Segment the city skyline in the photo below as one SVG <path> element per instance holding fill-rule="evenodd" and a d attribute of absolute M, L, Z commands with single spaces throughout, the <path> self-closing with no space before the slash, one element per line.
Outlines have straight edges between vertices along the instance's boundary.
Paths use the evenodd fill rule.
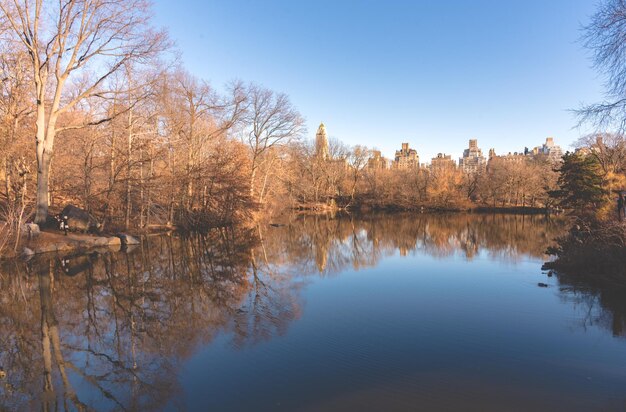
<path fill-rule="evenodd" d="M 468 139 L 467 146 L 462 151 L 462 155 L 455 158 L 454 154 L 440 151 L 430 157 L 421 157 L 419 149 L 413 146 L 411 142 L 402 142 L 399 150 L 397 146 L 393 156 L 388 156 L 377 148 L 369 148 L 371 152 L 370 157 L 371 161 L 393 164 L 402 169 L 414 167 L 425 166 L 432 164 L 432 160 L 438 160 L 443 158 L 454 161 L 456 167 L 474 171 L 486 165 L 487 161 L 493 157 L 502 157 L 534 155 L 549 155 L 553 161 L 559 161 L 561 156 L 568 150 L 563 151 L 561 147 L 552 136 L 547 136 L 544 143 L 534 144 L 526 144 L 520 149 L 499 151 L 492 147 L 487 148 L 488 156 L 484 156 L 477 139 Z M 316 146 L 316 153 L 324 159 L 329 158 L 328 149 L 329 141 L 325 123 L 321 122 L 316 131 L 315 137 L 311 142 Z"/>
<path fill-rule="evenodd" d="M 415 151 L 420 164 L 429 164 L 431 159 L 435 158 L 439 155 L 448 155 L 457 162 L 457 167 L 459 165 L 457 160 L 463 157 L 465 152 L 468 150 L 467 145 L 471 145 L 471 142 L 480 142 L 480 139 L 473 137 L 465 141 L 466 146 L 460 149 L 460 153 L 456 148 L 451 151 L 438 151 L 431 156 L 423 153 L 415 142 L 407 140 L 399 140 L 394 150 L 392 139 L 386 139 L 393 150 L 389 154 L 379 148 L 378 146 L 368 147 L 372 152 L 379 152 L 382 157 L 391 160 L 397 157 L 399 152 L 405 150 L 405 145 L 408 144 L 407 150 Z M 545 136 L 542 142 L 534 142 L 524 143 L 521 147 L 517 147 L 513 149 L 509 149 L 499 150 L 495 147 L 488 147 L 486 151 L 494 150 L 497 155 L 518 154 L 524 153 L 525 149 L 531 151 L 546 144 L 547 141 L 556 141 L 558 144 L 558 138 L 551 136 Z M 317 126 L 313 137 L 308 136 L 306 138 L 317 145 L 317 141 L 319 133 L 319 129 Z M 332 134 L 327 134 L 326 139 L 333 138 L 340 142 L 347 143 L 342 140 L 333 136 Z M 563 150 L 563 154 L 567 151 L 574 152 L 574 147 L 567 147 Z M 322 121 L 319 125 L 327 129 L 326 124 Z M 480 149 L 484 148 L 481 145 Z"/>
<path fill-rule="evenodd" d="M 400 150 L 396 150 L 393 157 L 384 156 L 380 150 L 371 149 L 367 155 L 367 168 L 377 170 L 392 169 L 401 170 L 425 168 L 432 169 L 446 169 L 450 167 L 461 170 L 465 173 L 473 175 L 483 172 L 488 169 L 492 160 L 503 160 L 507 162 L 520 162 L 538 157 L 544 157 L 554 164 L 560 163 L 564 153 L 560 145 L 555 142 L 553 137 L 547 137 L 544 143 L 536 146 L 528 145 L 523 150 L 498 153 L 494 148 L 488 148 L 488 156 L 484 156 L 477 139 L 469 139 L 467 146 L 458 161 L 450 154 L 439 152 L 429 160 L 420 157 L 419 152 L 407 142 L 402 142 Z M 347 153 L 334 156 L 330 154 L 328 135 L 324 122 L 321 122 L 317 129 L 315 140 L 311 142 L 315 148 L 315 158 L 325 163 L 330 162 L 337 162 L 347 169 L 349 154 Z"/>
<path fill-rule="evenodd" d="M 362 144 L 391 157 L 401 142 L 409 142 L 426 160 L 443 151 L 458 159 L 468 139 L 479 139 L 483 147 L 502 152 L 522 150 L 518 143 L 539 144 L 548 136 L 557 139 L 565 150 L 589 130 L 576 128 L 576 119 L 570 111 L 585 103 L 602 100 L 602 79 L 592 69 L 588 54 L 579 41 L 581 28 L 593 12 L 593 4 L 587 1 L 517 2 L 504 4 L 484 0 L 470 3 L 450 1 L 431 4 L 359 2 L 315 3 L 265 2 L 261 5 L 246 1 L 222 2 L 191 2 L 193 7 L 179 8 L 166 1 L 156 1 L 156 21 L 169 29 L 182 54 L 182 60 L 193 74 L 208 80 L 216 88 L 235 78 L 254 81 L 288 95 L 307 121 L 307 139 L 314 140 L 318 123 L 325 122 L 330 137 L 351 145 Z M 211 25 L 202 23 L 209 18 Z"/>

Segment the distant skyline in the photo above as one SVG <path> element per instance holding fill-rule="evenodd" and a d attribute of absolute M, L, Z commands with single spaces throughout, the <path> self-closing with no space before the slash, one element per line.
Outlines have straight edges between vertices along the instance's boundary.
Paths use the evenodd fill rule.
<path fill-rule="evenodd" d="M 540 146 L 549 135 L 565 150 L 587 130 L 575 129 L 576 119 L 569 110 L 602 99 L 602 78 L 592 69 L 589 54 L 579 42 L 581 27 L 595 10 L 595 2 L 584 0 L 520 1 L 477 0 L 473 1 L 356 1 L 352 2 L 310 1 L 193 0 L 182 2 L 156 0 L 155 5 L 156 24 L 167 28 L 182 54 L 182 62 L 191 73 L 209 81 L 216 89 L 233 79 L 256 82 L 276 91 L 286 93 L 308 122 L 307 138 L 313 139 L 318 126 L 323 121 L 330 137 L 351 145 L 360 144 L 381 150 L 384 156 L 391 157 L 404 141 L 417 150 L 421 160 L 427 162 L 440 151 L 458 160 L 469 139 L 476 138 L 485 155 L 491 147 L 499 154 Z"/>

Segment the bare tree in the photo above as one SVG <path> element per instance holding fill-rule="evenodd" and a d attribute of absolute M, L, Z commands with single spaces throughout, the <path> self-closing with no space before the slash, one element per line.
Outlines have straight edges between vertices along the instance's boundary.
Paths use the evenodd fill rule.
<path fill-rule="evenodd" d="M 150 29 L 150 4 L 145 0 L 7 0 L 0 2 L 0 16 L 5 18 L 9 25 L 10 40 L 28 53 L 33 74 L 36 102 L 37 203 L 36 222 L 45 222 L 48 211 L 48 180 L 55 136 L 61 128 L 57 126 L 58 117 L 86 98 L 107 95 L 106 82 L 113 74 L 131 62 L 143 62 L 161 52 L 167 45 L 165 33 Z M 85 125 L 73 125 L 65 127 L 80 127 Z"/>
<path fill-rule="evenodd" d="M 585 46 L 593 51 L 593 62 L 596 69 L 606 77 L 606 98 L 603 102 L 584 106 L 575 111 L 579 118 L 579 125 L 589 123 L 593 125 L 599 130 L 615 127 L 620 131 L 624 131 L 626 124 L 626 0 L 604 0 L 600 4 L 596 13 L 592 16 L 591 21 L 584 29 L 583 41 Z"/>
<path fill-rule="evenodd" d="M 623 134 L 609 133 L 593 134 L 581 137 L 576 143 L 576 147 L 581 148 L 588 148 L 590 155 L 596 158 L 602 168 L 604 174 L 611 173 L 623 173 L 626 169 L 626 140 Z"/>
<path fill-rule="evenodd" d="M 255 198 L 255 180 L 258 170 L 262 166 L 265 154 L 272 148 L 289 142 L 300 137 L 305 132 L 304 120 L 300 114 L 292 105 L 287 95 L 277 93 L 253 84 L 248 87 L 249 110 L 245 119 L 246 123 L 246 129 L 242 140 L 251 149 L 251 162 L 250 193 Z"/>
<path fill-rule="evenodd" d="M 349 167 L 351 180 L 350 199 L 348 206 L 350 206 L 354 201 L 357 185 L 359 181 L 371 155 L 371 151 L 364 146 L 356 145 L 350 152 L 347 159 Z"/>
<path fill-rule="evenodd" d="M 199 180 L 198 172 L 202 166 L 202 162 L 207 154 L 208 143 L 231 130 L 240 120 L 246 108 L 246 94 L 243 85 L 239 82 L 233 82 L 227 86 L 227 93 L 223 95 L 218 94 L 207 82 L 199 79 L 184 71 L 180 70 L 171 76 L 172 83 L 171 92 L 168 98 L 167 112 L 170 130 L 182 141 L 186 151 L 185 168 L 186 172 L 185 193 L 187 208 L 192 209 L 195 196 L 194 181 Z"/>

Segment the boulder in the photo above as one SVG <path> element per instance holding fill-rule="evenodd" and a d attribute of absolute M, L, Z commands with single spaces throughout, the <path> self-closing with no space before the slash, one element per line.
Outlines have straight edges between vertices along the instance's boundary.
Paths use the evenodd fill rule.
<path fill-rule="evenodd" d="M 62 224 L 66 226 L 66 229 L 70 231 L 93 232 L 99 232 L 101 226 L 95 218 L 88 212 L 82 209 L 72 205 L 67 205 L 62 211 L 59 217 Z M 64 227 L 60 228 L 64 230 Z"/>
<path fill-rule="evenodd" d="M 119 246 L 121 245 L 121 241 L 119 238 L 115 237 L 96 237 L 98 238 L 94 238 L 91 242 L 93 246 Z"/>
<path fill-rule="evenodd" d="M 113 237 L 108 237 L 108 245 L 111 246 L 121 246 L 122 244 L 121 239 L 117 237 L 111 236 Z"/>
<path fill-rule="evenodd" d="M 124 233 L 120 233 L 116 235 L 120 240 L 123 246 L 124 245 L 136 245 L 140 244 L 140 241 L 134 237 L 130 235 Z"/>
<path fill-rule="evenodd" d="M 20 229 L 21 229 L 22 234 L 26 236 L 30 239 L 30 238 L 38 236 L 41 232 L 39 227 L 40 226 L 34 223 L 27 223 L 22 225 Z"/>

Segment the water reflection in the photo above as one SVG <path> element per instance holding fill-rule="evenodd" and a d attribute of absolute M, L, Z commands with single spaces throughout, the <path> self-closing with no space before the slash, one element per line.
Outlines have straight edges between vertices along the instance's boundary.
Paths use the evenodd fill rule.
<path fill-rule="evenodd" d="M 349 268 L 373 267 L 386 256 L 421 253 L 438 258 L 452 257 L 471 260 L 479 256 L 515 263 L 530 257 L 541 258 L 549 242 L 559 234 L 563 225 L 540 216 L 440 215 L 372 216 L 360 219 L 306 216 L 281 227 L 262 225 L 250 230 L 215 230 L 205 237 L 162 236 L 145 238 L 139 247 L 126 253 L 107 251 L 78 256 L 37 257 L 29 262 L 3 262 L 0 271 L 0 369 L 0 409 L 15 410 L 101 409 L 126 410 L 153 410 L 164 404 L 176 405 L 183 389 L 178 378 L 181 364 L 200 348 L 209 344 L 220 334 L 229 336 L 232 347 L 242 349 L 284 334 L 303 313 L 302 290 L 313 276 L 335 275 Z M 589 290 L 569 283 L 560 292 L 562 299 L 588 309 L 589 317 L 583 317 L 582 326 L 599 325 L 622 337 L 626 317 L 625 292 Z"/>
<path fill-rule="evenodd" d="M 188 357 L 198 345 L 210 341 L 217 332 L 230 326 L 231 319 L 242 317 L 238 313 L 251 286 L 248 278 L 253 238 L 245 234 L 238 240 L 231 231 L 220 231 L 207 238 L 181 239 L 170 237 L 149 238 L 136 250 L 130 253 L 108 253 L 35 259 L 23 265 L 17 262 L 5 263 L 1 280 L 4 293 L 0 305 L 3 350 L 0 356 L 0 364 L 5 372 L 1 399 L 2 407 L 9 410 L 22 409 L 116 409 L 145 410 L 155 409 L 178 392 L 176 369 L 180 360 Z"/>
<path fill-rule="evenodd" d="M 392 216 L 386 215 L 371 215 L 361 219 L 335 218 L 328 216 L 307 216 L 282 228 L 267 228 L 263 243 L 264 255 L 270 254 L 269 261 L 279 265 L 299 265 L 300 272 L 327 274 L 338 273 L 350 266 L 356 269 L 376 265 L 380 259 L 395 253 L 405 256 L 412 253 L 422 253 L 443 258 L 458 254 L 471 261 L 479 252 L 487 253 L 492 259 L 515 261 L 528 257 L 543 257 L 547 246 L 562 230 L 562 221 L 539 216 L 442 214 L 438 215 L 417 214 L 397 214 Z"/>
<path fill-rule="evenodd" d="M 599 327 L 611 332 L 614 337 L 626 337 L 626 285 L 606 284 L 600 285 L 594 282 L 584 281 L 579 278 L 573 277 L 566 274 L 557 274 L 559 282 L 559 296 L 563 302 L 573 305 L 580 315 L 576 319 L 575 327 L 584 331 L 594 327 Z"/>

